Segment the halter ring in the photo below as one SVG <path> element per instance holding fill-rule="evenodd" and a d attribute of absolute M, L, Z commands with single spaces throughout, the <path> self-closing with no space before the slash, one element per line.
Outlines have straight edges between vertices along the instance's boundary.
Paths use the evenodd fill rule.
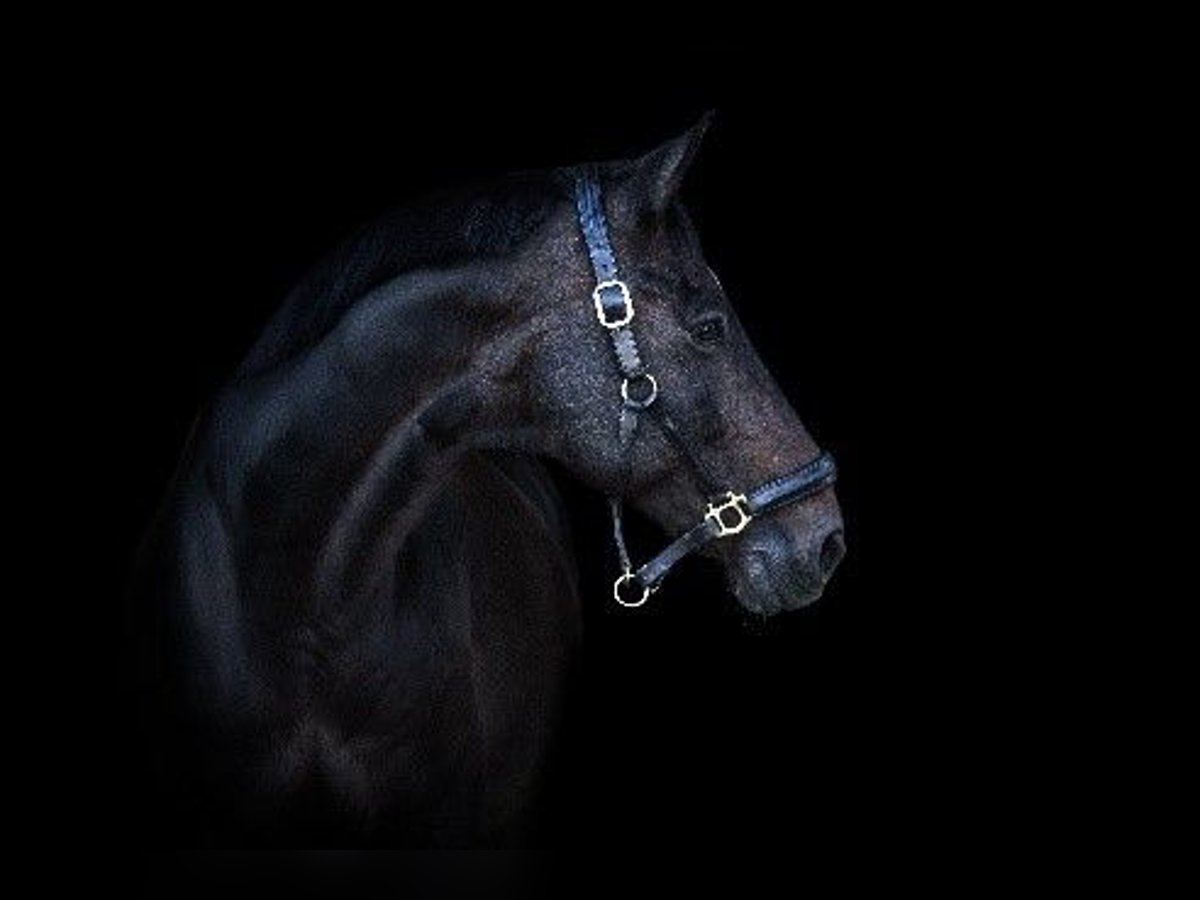
<path fill-rule="evenodd" d="M 627 601 L 622 598 L 621 593 L 621 588 L 623 584 L 634 580 L 635 576 L 630 570 L 627 570 L 615 580 L 613 590 L 614 598 L 618 604 L 628 608 L 634 608 L 643 605 L 649 597 L 652 591 L 651 587 L 643 587 L 641 598 L 634 601 Z"/>
<path fill-rule="evenodd" d="M 644 372 L 629 378 L 624 378 L 621 385 L 621 395 L 625 405 L 638 409 L 644 409 L 650 406 L 658 396 L 658 388 L 656 380 L 648 373 Z M 629 392 L 630 382 L 639 380 L 644 379 L 649 385 L 649 394 L 643 399 L 632 399 Z"/>
<path fill-rule="evenodd" d="M 610 279 L 598 283 L 592 293 L 593 299 L 598 320 L 606 328 L 611 330 L 626 326 L 631 322 L 634 316 L 634 310 L 628 286 L 622 281 L 618 279 Z M 618 318 L 614 319 L 607 318 L 607 312 L 603 297 L 606 291 L 615 290 L 619 292 L 621 299 L 621 305 Z"/>
<path fill-rule="evenodd" d="M 722 538 L 737 534 L 743 530 L 751 521 L 754 516 L 746 509 L 747 499 L 744 494 L 738 494 L 731 491 L 726 494 L 727 499 L 719 504 L 709 504 L 704 518 L 713 522 L 717 528 L 717 537 Z M 738 519 L 735 524 L 729 526 L 722 515 L 730 511 L 736 512 Z"/>

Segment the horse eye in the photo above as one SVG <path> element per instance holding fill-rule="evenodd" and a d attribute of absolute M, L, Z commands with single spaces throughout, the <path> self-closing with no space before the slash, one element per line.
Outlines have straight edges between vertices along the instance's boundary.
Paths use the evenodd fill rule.
<path fill-rule="evenodd" d="M 710 346 L 720 343 L 724 339 L 726 332 L 726 324 L 725 317 L 719 313 L 714 313 L 705 316 L 691 326 L 690 332 L 694 340 L 700 344 Z"/>

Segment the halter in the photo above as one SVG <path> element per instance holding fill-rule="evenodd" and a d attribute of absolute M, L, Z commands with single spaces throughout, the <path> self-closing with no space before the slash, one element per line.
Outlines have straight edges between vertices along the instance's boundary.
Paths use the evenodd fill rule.
<path fill-rule="evenodd" d="M 610 244 L 599 179 L 590 171 L 583 172 L 575 181 L 575 199 L 578 218 L 596 279 L 592 300 L 599 323 L 609 332 L 622 381 L 619 437 L 622 450 L 627 452 L 642 414 L 649 414 L 679 454 L 688 461 L 693 475 L 711 499 L 700 521 L 636 571 L 632 568 L 623 533 L 621 500 L 609 497 L 615 543 L 623 571 L 613 584 L 615 602 L 628 607 L 642 606 L 676 563 L 710 543 L 740 533 L 754 519 L 770 511 L 810 497 L 833 485 L 837 466 L 826 451 L 802 467 L 741 494 L 727 489 L 684 439 L 659 399 L 658 383 L 643 364 L 631 326 L 636 311 L 627 285 L 619 278 L 615 255 Z M 622 592 L 640 589 L 640 595 L 626 600 Z"/>

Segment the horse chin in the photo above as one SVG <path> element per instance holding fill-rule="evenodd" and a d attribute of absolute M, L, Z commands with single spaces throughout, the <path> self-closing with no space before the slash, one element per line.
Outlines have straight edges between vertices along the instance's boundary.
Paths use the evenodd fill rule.
<path fill-rule="evenodd" d="M 739 567 L 731 572 L 729 580 L 731 591 L 745 611 L 758 616 L 769 617 L 781 612 L 798 610 L 812 605 L 823 596 L 823 585 L 804 584 L 778 576 L 761 566 L 751 565 L 744 567 Z"/>

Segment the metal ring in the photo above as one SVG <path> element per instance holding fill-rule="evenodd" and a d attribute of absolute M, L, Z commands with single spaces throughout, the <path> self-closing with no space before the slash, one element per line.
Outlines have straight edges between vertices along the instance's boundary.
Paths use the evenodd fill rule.
<path fill-rule="evenodd" d="M 650 385 L 650 394 L 643 400 L 634 400 L 630 398 L 628 389 L 631 379 L 627 377 L 623 379 L 621 386 L 621 396 L 626 405 L 632 407 L 639 409 L 644 409 L 650 406 L 656 400 L 658 393 L 658 389 L 657 382 L 651 374 L 644 372 L 632 377 L 647 379 Z"/>
<path fill-rule="evenodd" d="M 651 592 L 651 588 L 643 587 L 641 598 L 633 602 L 628 602 L 622 599 L 620 591 L 622 584 L 636 579 L 632 572 L 627 570 L 615 580 L 613 590 L 614 598 L 619 605 L 629 608 L 635 608 L 644 604 L 647 600 Z"/>

